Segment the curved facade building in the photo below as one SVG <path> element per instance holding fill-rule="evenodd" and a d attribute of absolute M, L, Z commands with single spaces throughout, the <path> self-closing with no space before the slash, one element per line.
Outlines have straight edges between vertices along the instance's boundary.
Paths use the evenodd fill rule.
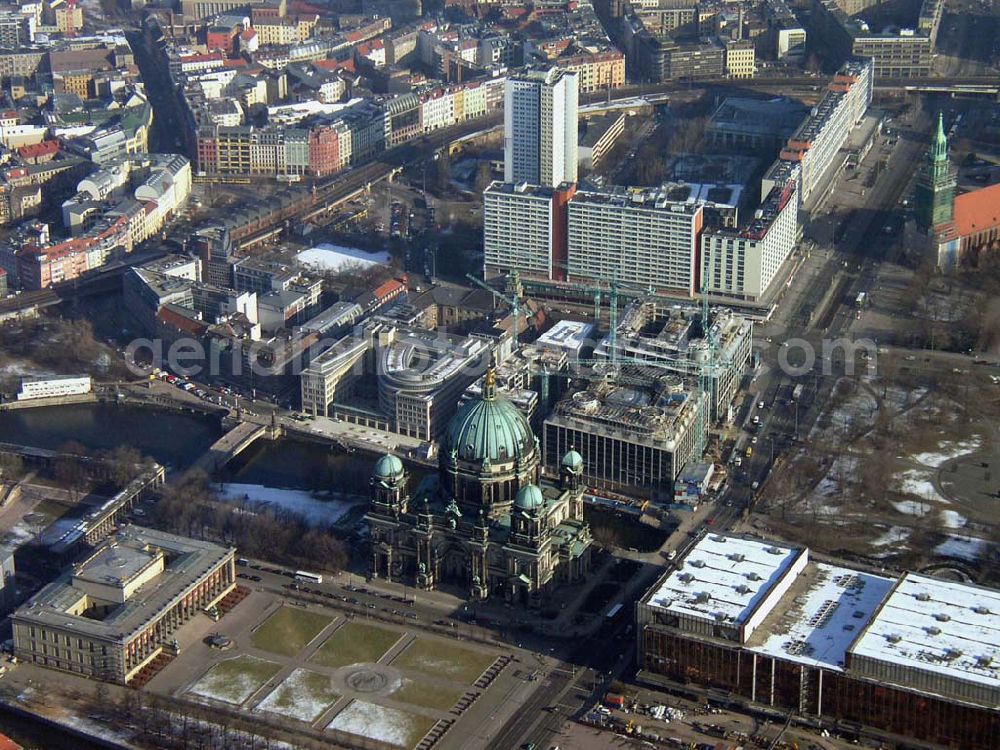
<path fill-rule="evenodd" d="M 392 329 L 379 343 L 376 362 L 380 411 L 391 419 L 396 433 L 427 440 L 437 439 L 454 411 L 454 406 L 467 386 L 481 374 L 488 360 L 489 351 L 485 341 L 474 339 L 450 339 L 434 333 Z"/>

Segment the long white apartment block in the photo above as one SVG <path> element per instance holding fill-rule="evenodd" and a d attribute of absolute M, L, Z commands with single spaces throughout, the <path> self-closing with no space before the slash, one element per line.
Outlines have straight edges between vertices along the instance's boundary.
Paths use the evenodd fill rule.
<path fill-rule="evenodd" d="M 516 269 L 523 277 L 548 280 L 564 277 L 566 265 L 565 218 L 566 204 L 575 192 L 575 186 L 568 184 L 553 188 L 522 183 L 494 182 L 484 192 L 484 274 L 487 279 Z"/>
<path fill-rule="evenodd" d="M 845 63 L 827 86 L 827 91 L 789 139 L 779 155 L 779 161 L 797 162 L 801 167 L 800 188 L 800 200 L 806 200 L 818 186 L 824 183 L 824 178 L 853 129 L 863 118 L 871 102 L 873 87 L 873 70 L 871 61 L 866 59 L 852 59 Z M 762 195 L 767 195 L 774 183 L 770 176 L 777 164 L 765 176 L 762 186 Z"/>
<path fill-rule="evenodd" d="M 655 188 L 635 188 L 610 192 L 577 192 L 569 203 L 567 241 L 570 280 L 609 279 L 616 278 L 619 282 L 690 296 L 696 292 L 697 239 L 702 227 L 703 205 L 694 202 L 670 200 L 666 191 Z"/>
<path fill-rule="evenodd" d="M 782 162 L 781 182 L 776 183 L 766 196 L 750 223 L 740 230 L 726 229 L 704 232 L 701 239 L 701 277 L 703 286 L 709 294 L 756 302 L 763 298 L 796 244 L 798 233 L 798 165 L 791 162 Z"/>

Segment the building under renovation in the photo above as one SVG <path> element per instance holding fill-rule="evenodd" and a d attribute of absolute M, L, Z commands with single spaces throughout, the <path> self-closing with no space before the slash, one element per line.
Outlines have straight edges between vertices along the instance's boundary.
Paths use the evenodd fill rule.
<path fill-rule="evenodd" d="M 698 307 L 661 304 L 652 298 L 633 301 L 623 313 L 616 328 L 615 347 L 620 358 L 655 363 L 665 371 L 688 377 L 694 383 L 699 378 L 701 366 L 708 366 L 711 386 L 711 417 L 714 422 L 728 419 L 728 410 L 751 363 L 753 322 L 727 308 L 713 308 L 710 313 L 710 327 L 708 339 L 699 329 L 702 311 Z M 595 358 L 609 358 L 611 354 L 611 338 L 609 333 L 594 351 Z M 714 343 L 714 357 L 709 342 Z"/>
<path fill-rule="evenodd" d="M 672 496 L 674 481 L 687 461 L 698 461 L 699 429 L 707 436 L 709 421 L 705 395 L 686 385 L 681 377 L 669 374 L 655 379 L 623 377 L 609 366 L 608 376 L 591 382 L 588 388 L 575 392 L 560 400 L 544 423 L 543 448 L 545 467 L 556 472 L 561 458 L 567 451 L 575 449 L 585 456 L 584 477 L 591 487 L 637 491 L 657 497 L 662 491 L 664 497 Z"/>
<path fill-rule="evenodd" d="M 722 690 L 739 703 L 760 705 L 831 725 L 868 727 L 938 745 L 969 750 L 995 749 L 1000 725 L 1000 591 L 910 573 L 894 578 L 812 559 L 808 549 L 752 538 L 708 533 L 645 594 L 636 611 L 640 680 L 664 686 L 695 685 Z"/>

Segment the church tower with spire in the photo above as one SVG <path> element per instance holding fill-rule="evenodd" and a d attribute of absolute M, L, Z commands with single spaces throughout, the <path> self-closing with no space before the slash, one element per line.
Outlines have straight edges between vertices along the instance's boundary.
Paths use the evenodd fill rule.
<path fill-rule="evenodd" d="M 943 125 L 943 116 L 939 114 L 937 129 L 930 148 L 917 176 L 915 191 L 916 222 L 919 229 L 925 232 L 936 226 L 949 222 L 953 219 L 956 178 L 955 170 L 948 158 L 948 144 Z"/>

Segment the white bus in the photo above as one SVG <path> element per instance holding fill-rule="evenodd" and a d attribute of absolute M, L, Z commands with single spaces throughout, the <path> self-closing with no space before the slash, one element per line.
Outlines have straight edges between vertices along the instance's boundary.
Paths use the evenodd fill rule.
<path fill-rule="evenodd" d="M 318 584 L 322 583 L 323 579 L 322 575 L 303 571 L 296 571 L 294 577 L 296 581 L 317 583 Z"/>

